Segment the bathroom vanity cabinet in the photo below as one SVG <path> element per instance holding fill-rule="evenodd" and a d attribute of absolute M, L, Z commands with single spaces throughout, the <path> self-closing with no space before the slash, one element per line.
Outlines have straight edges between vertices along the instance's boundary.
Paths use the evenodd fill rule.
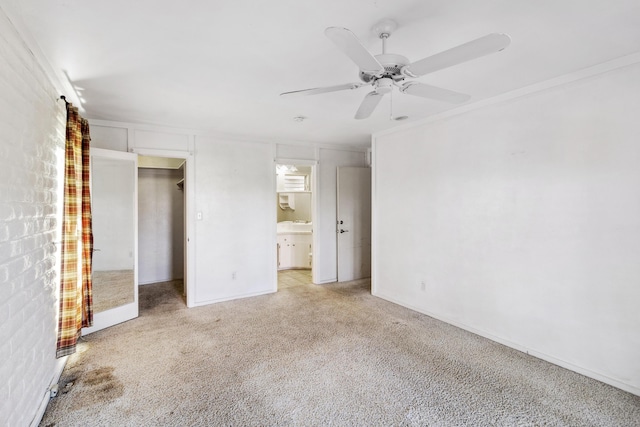
<path fill-rule="evenodd" d="M 284 234 L 278 234 L 278 269 L 311 268 L 312 237 L 311 233 L 290 233 Z"/>

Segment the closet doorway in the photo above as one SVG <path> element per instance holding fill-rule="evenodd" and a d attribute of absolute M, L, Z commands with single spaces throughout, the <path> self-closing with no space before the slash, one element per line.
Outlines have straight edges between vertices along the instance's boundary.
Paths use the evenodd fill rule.
<path fill-rule="evenodd" d="M 186 157 L 166 157 L 144 152 L 138 155 L 138 243 L 139 247 L 138 268 L 138 286 L 146 286 L 168 282 L 182 294 L 185 304 L 188 304 L 187 268 L 188 264 L 188 226 L 186 181 L 188 164 Z"/>

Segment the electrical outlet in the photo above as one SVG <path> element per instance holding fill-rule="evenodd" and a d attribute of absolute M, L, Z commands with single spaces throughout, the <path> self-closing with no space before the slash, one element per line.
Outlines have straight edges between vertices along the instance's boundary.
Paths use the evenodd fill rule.
<path fill-rule="evenodd" d="M 425 291 L 426 289 L 426 282 L 425 280 L 421 280 L 420 285 L 420 287 L 421 291 Z"/>

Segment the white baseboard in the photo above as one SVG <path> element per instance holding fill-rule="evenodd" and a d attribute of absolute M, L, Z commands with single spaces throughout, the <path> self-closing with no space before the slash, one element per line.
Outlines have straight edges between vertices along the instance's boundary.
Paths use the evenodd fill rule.
<path fill-rule="evenodd" d="M 337 283 L 337 278 L 330 278 L 332 279 L 328 279 L 322 280 L 314 284 L 322 285 L 321 284 Z"/>
<path fill-rule="evenodd" d="M 226 297 L 195 302 L 194 305 L 188 308 L 203 306 L 221 302 L 229 301 L 257 296 L 264 295 L 277 292 L 273 290 L 267 290 L 269 291 L 264 291 L 231 296 L 230 297 Z"/>
<path fill-rule="evenodd" d="M 160 283 L 165 282 L 176 280 L 185 280 L 182 278 L 171 278 L 167 279 L 156 279 L 149 281 L 139 282 L 138 285 L 141 286 L 152 284 Z"/>
<path fill-rule="evenodd" d="M 399 301 L 392 297 L 377 292 L 372 294 L 377 297 L 399 305 L 452 325 L 475 334 L 499 343 L 548 362 L 580 374 L 589 377 L 638 396 L 640 396 L 640 388 L 619 381 L 613 378 L 607 376 L 573 364 L 555 357 L 535 350 L 514 342 L 498 337 L 486 332 L 456 321 L 451 320 L 403 302 Z"/>
<path fill-rule="evenodd" d="M 65 367 L 68 356 L 56 359 L 56 365 L 55 365 L 53 374 L 48 386 L 38 407 L 35 415 L 30 424 L 30 427 L 38 427 L 43 417 L 49 402 L 51 398 L 51 388 L 58 383 L 61 375 Z"/>

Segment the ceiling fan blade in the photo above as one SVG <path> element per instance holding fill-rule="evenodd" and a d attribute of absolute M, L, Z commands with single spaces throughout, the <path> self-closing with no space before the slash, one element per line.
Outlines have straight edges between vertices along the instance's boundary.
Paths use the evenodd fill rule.
<path fill-rule="evenodd" d="M 406 94 L 453 103 L 462 103 L 468 101 L 472 96 L 465 94 L 437 87 L 417 82 L 406 82 L 400 89 L 401 92 Z"/>
<path fill-rule="evenodd" d="M 325 87 L 313 88 L 301 90 L 286 92 L 280 94 L 280 96 L 293 96 L 314 95 L 323 93 L 339 91 L 344 90 L 351 90 L 356 89 L 362 86 L 367 85 L 367 83 L 349 83 L 340 85 Z"/>
<path fill-rule="evenodd" d="M 403 73 L 412 77 L 417 77 L 445 68 L 487 55 L 504 49 L 510 44 L 511 40 L 509 36 L 504 34 L 493 33 L 434 55 L 428 57 L 412 63 L 403 68 Z"/>
<path fill-rule="evenodd" d="M 384 68 L 379 62 L 362 44 L 355 34 L 346 28 L 336 27 L 330 27 L 325 30 L 325 35 L 359 67 L 364 72 L 372 74 L 376 74 L 384 72 Z"/>
<path fill-rule="evenodd" d="M 355 119 L 364 119 L 369 117 L 375 109 L 381 100 L 383 98 L 384 94 L 377 93 L 376 91 L 372 91 L 366 95 L 361 104 L 355 115 Z"/>

